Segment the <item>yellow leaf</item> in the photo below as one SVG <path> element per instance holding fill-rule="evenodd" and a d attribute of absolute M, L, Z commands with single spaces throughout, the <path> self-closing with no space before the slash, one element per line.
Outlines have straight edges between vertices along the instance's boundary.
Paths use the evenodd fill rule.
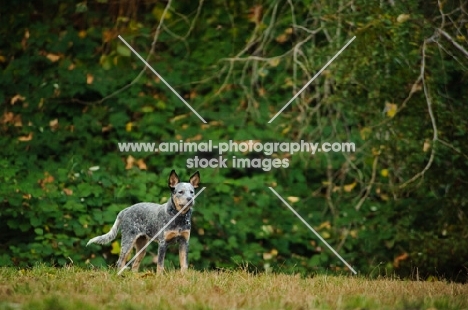
<path fill-rule="evenodd" d="M 289 77 L 287 77 L 283 83 L 283 86 L 286 87 L 290 87 L 294 86 L 293 80 Z"/>
<path fill-rule="evenodd" d="M 104 132 L 108 132 L 112 129 L 112 125 L 110 124 L 106 126 L 101 127 L 103 128 L 101 130 L 104 134 Z"/>
<path fill-rule="evenodd" d="M 278 58 L 272 58 L 274 59 L 270 59 L 268 62 L 268 63 L 271 67 L 275 67 L 279 65 L 280 61 L 280 59 Z"/>
<path fill-rule="evenodd" d="M 325 231 L 326 232 L 322 232 L 321 234 L 324 239 L 329 239 L 331 237 L 330 233 L 329 233 Z"/>
<path fill-rule="evenodd" d="M 16 95 L 10 100 L 10 104 L 13 105 L 18 101 L 24 101 L 25 99 L 26 98 L 18 94 Z"/>
<path fill-rule="evenodd" d="M 263 6 L 261 5 L 255 5 L 249 9 L 248 20 L 256 24 L 258 24 L 261 22 L 263 14 Z"/>
<path fill-rule="evenodd" d="M 80 30 L 78 34 L 79 38 L 85 38 L 87 36 L 87 32 L 84 30 Z"/>
<path fill-rule="evenodd" d="M 147 168 L 146 164 L 143 159 L 140 159 L 136 161 L 136 164 L 140 170 L 147 170 Z"/>
<path fill-rule="evenodd" d="M 258 89 L 258 92 L 259 96 L 264 97 L 266 93 L 266 92 L 265 88 L 261 87 Z"/>
<path fill-rule="evenodd" d="M 46 59 L 47 57 L 51 62 L 55 62 L 59 60 L 60 58 L 60 56 L 55 54 L 50 53 L 46 55 Z"/>
<path fill-rule="evenodd" d="M 92 84 L 94 79 L 93 75 L 88 73 L 87 75 L 87 79 L 86 80 L 88 85 Z"/>
<path fill-rule="evenodd" d="M 156 5 L 152 11 L 152 15 L 159 21 L 161 20 L 164 10 L 164 9 L 157 6 Z M 172 16 L 171 12 L 167 11 L 164 19 L 167 20 L 171 18 Z"/>
<path fill-rule="evenodd" d="M 343 186 L 344 191 L 347 192 L 351 192 L 357 184 L 358 183 L 354 182 L 353 183 L 346 185 Z"/>
<path fill-rule="evenodd" d="M 258 74 L 260 77 L 264 77 L 268 75 L 269 71 L 266 69 L 262 68 L 258 70 Z"/>
<path fill-rule="evenodd" d="M 57 129 L 58 127 L 58 119 L 53 119 L 55 120 L 51 120 L 49 123 L 49 125 L 53 131 Z"/>
<path fill-rule="evenodd" d="M 115 241 L 111 244 L 112 248 L 111 253 L 114 254 L 119 254 L 120 252 L 120 245 L 118 241 Z"/>
<path fill-rule="evenodd" d="M 269 260 L 276 256 L 277 256 L 278 252 L 276 249 L 272 249 L 270 252 L 264 253 L 263 254 L 263 259 L 265 260 Z"/>
<path fill-rule="evenodd" d="M 106 43 L 110 42 L 110 41 L 116 37 L 116 35 L 114 31 L 112 30 L 103 30 L 102 37 L 103 42 Z"/>
<path fill-rule="evenodd" d="M 22 136 L 17 139 L 20 141 L 28 141 L 32 140 L 33 135 L 32 133 L 28 133 L 30 134 L 26 136 Z"/>
<path fill-rule="evenodd" d="M 382 194 L 378 197 L 384 201 L 389 201 L 390 198 L 389 197 L 387 194 Z"/>
<path fill-rule="evenodd" d="M 386 102 L 385 105 L 385 110 L 388 117 L 392 118 L 396 115 L 397 111 L 397 105 L 395 104 Z"/>
<path fill-rule="evenodd" d="M 380 173 L 382 177 L 388 177 L 389 172 L 388 169 L 382 169 Z"/>
<path fill-rule="evenodd" d="M 132 122 L 128 122 L 126 125 L 126 130 L 127 132 L 131 132 L 132 130 L 133 124 Z"/>
<path fill-rule="evenodd" d="M 397 18 L 397 22 L 400 23 L 402 23 L 406 21 L 410 18 L 410 15 L 408 14 L 400 14 Z"/>
<path fill-rule="evenodd" d="M 103 55 L 100 58 L 100 64 L 103 68 L 105 70 L 109 70 L 112 66 L 112 60 L 109 56 Z"/>
<path fill-rule="evenodd" d="M 360 131 L 360 135 L 362 140 L 365 140 L 369 138 L 372 132 L 372 129 L 367 127 L 363 127 Z"/>
<path fill-rule="evenodd" d="M 133 31 L 136 31 L 142 28 L 143 26 L 142 24 L 134 20 L 131 20 L 129 24 L 129 28 Z"/>
<path fill-rule="evenodd" d="M 405 253 L 402 254 L 398 256 L 394 259 L 393 266 L 397 268 L 399 267 L 400 262 L 407 260 L 409 258 L 409 254 L 405 252 Z"/>
<path fill-rule="evenodd" d="M 289 36 L 288 35 L 283 33 L 276 37 L 276 41 L 279 43 L 285 43 L 289 38 Z"/>
<path fill-rule="evenodd" d="M 295 197 L 289 196 L 291 197 L 287 197 L 287 200 L 291 202 L 292 203 L 298 202 L 299 201 L 299 197 Z"/>
<path fill-rule="evenodd" d="M 179 115 L 176 116 L 171 119 L 170 118 L 170 122 L 176 122 L 180 120 L 188 117 L 189 116 L 188 112 L 187 114 L 183 114 Z"/>
<path fill-rule="evenodd" d="M 4 56 L 0 55 L 0 62 L 2 63 L 6 62 L 6 58 Z"/>
<path fill-rule="evenodd" d="M 431 144 L 429 140 L 425 140 L 425 141 L 423 145 L 423 151 L 426 152 L 431 148 Z"/>
<path fill-rule="evenodd" d="M 203 138 L 201 134 L 196 134 L 198 135 L 193 136 L 195 137 L 189 138 L 185 141 L 189 142 L 194 141 L 199 141 L 203 139 L 201 138 Z"/>
<path fill-rule="evenodd" d="M 330 229 L 331 227 L 331 225 L 329 221 L 324 221 L 326 222 L 321 223 L 319 227 L 318 226 L 317 230 L 320 230 L 324 228 L 326 229 Z"/>
<path fill-rule="evenodd" d="M 128 170 L 132 168 L 135 161 L 134 157 L 130 155 L 129 155 L 126 160 L 126 165 L 125 169 Z"/>
<path fill-rule="evenodd" d="M 1 121 L 1 124 L 4 124 L 9 123 L 13 121 L 15 116 L 14 115 L 12 112 L 5 112 Z"/>
<path fill-rule="evenodd" d="M 414 84 L 413 85 L 411 91 L 413 93 L 419 91 L 423 90 L 422 89 L 422 88 L 421 84 L 416 83 Z"/>
<path fill-rule="evenodd" d="M 44 179 L 42 179 L 38 180 L 39 185 L 44 189 L 46 185 L 54 182 L 55 178 L 46 171 L 44 174 Z"/>

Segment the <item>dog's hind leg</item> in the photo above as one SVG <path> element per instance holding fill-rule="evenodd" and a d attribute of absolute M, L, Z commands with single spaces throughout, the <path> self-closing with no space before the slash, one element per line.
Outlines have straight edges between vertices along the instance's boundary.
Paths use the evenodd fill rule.
<path fill-rule="evenodd" d="M 132 250 L 135 239 L 133 236 L 131 237 L 122 236 L 121 245 L 121 249 L 118 261 L 117 260 L 116 267 L 120 269 L 124 267 L 126 263 L 128 255 L 129 255 L 131 250 Z"/>
<path fill-rule="evenodd" d="M 144 250 L 136 257 L 132 266 L 132 271 L 137 272 L 138 272 L 139 266 L 144 257 L 146 253 L 146 250 Z M 137 254 L 148 242 L 147 238 L 144 236 L 140 236 L 135 242 L 135 248 Z"/>

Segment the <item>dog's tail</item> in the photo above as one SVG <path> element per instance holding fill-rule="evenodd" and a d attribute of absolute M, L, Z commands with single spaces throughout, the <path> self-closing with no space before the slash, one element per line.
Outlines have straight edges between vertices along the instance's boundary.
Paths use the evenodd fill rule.
<path fill-rule="evenodd" d="M 110 242 L 116 238 L 119 228 L 121 220 L 120 217 L 121 213 L 120 212 L 110 231 L 106 234 L 99 236 L 93 238 L 89 240 L 86 246 L 93 243 L 100 244 L 106 244 Z"/>

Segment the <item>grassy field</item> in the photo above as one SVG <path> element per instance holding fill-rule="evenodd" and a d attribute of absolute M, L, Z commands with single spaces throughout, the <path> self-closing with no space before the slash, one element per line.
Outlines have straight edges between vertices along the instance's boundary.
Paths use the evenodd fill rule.
<path fill-rule="evenodd" d="M 468 285 L 443 282 L 418 282 L 390 279 L 370 280 L 362 277 L 330 276 L 323 275 L 308 277 L 280 274 L 253 274 L 242 270 L 201 272 L 191 270 L 184 274 L 177 271 L 170 271 L 161 276 L 148 271 L 135 274 L 128 272 L 119 277 L 114 270 L 86 270 L 75 267 L 59 268 L 36 267 L 31 269 L 0 268 L 0 309 L 166 309 L 366 309 L 468 309 Z"/>

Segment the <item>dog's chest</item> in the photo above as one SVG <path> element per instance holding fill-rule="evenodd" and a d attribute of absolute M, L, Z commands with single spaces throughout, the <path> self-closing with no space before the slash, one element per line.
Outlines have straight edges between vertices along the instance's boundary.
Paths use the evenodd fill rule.
<path fill-rule="evenodd" d="M 180 228 L 178 229 L 170 230 L 166 230 L 164 233 L 164 240 L 167 242 L 171 242 L 179 240 L 181 238 L 186 239 L 184 240 L 189 240 L 190 234 L 190 230 L 188 229 L 184 229 Z"/>
<path fill-rule="evenodd" d="M 174 219 L 174 214 L 172 214 L 166 210 L 164 205 L 160 210 L 159 208 L 160 213 L 156 221 L 157 232 L 158 230 L 163 229 L 165 230 L 158 236 L 159 241 L 173 242 L 178 241 L 182 239 L 189 240 L 190 235 L 191 223 L 191 210 L 185 214 L 181 214 Z M 155 230 L 153 233 L 157 233 Z M 170 222 L 169 226 L 167 224 Z"/>

